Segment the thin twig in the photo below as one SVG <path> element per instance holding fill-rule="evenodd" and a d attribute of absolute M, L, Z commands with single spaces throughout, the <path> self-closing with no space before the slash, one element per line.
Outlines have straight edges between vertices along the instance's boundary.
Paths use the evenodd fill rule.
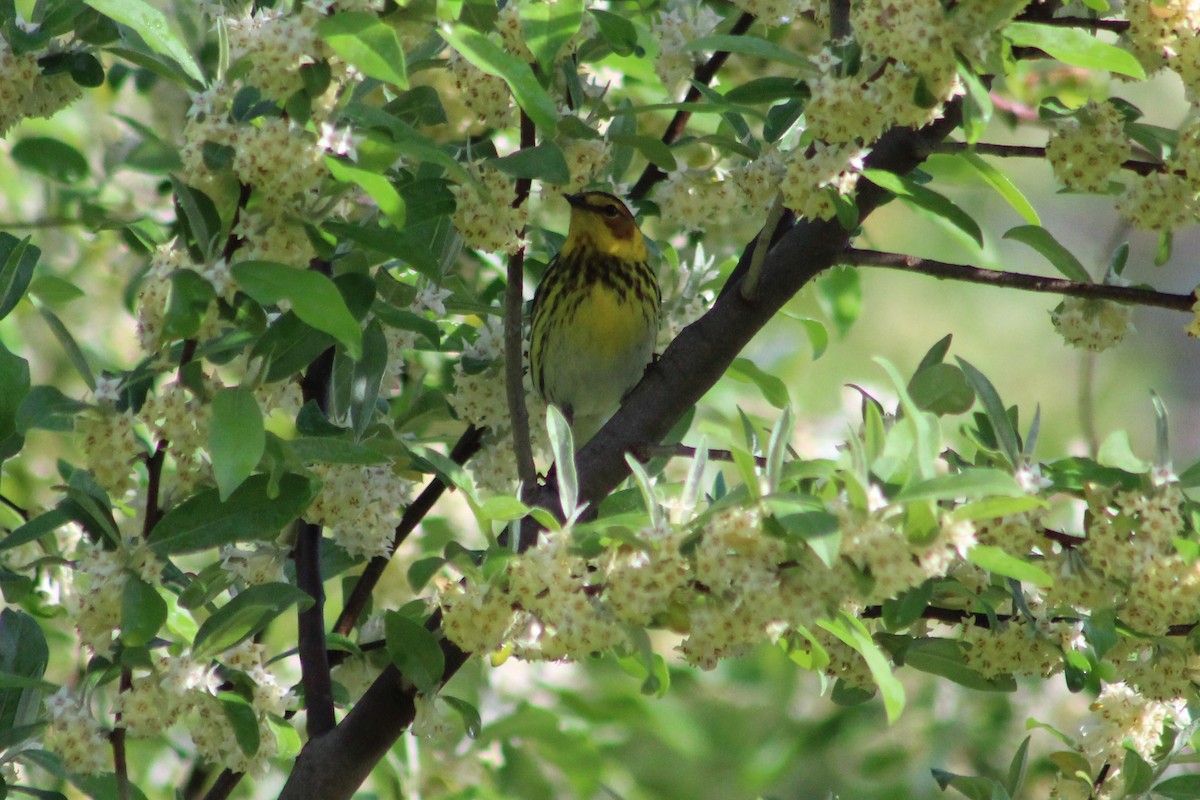
<path fill-rule="evenodd" d="M 850 16 L 851 4 L 850 0 L 828 0 L 830 24 L 829 34 L 831 39 L 835 41 L 851 36 L 853 32 Z"/>
<path fill-rule="evenodd" d="M 645 198 L 654 185 L 666 177 L 666 173 L 650 162 L 646 167 L 628 195 L 631 200 L 637 201 Z M 730 55 L 729 51 L 717 51 L 704 63 L 696 67 L 692 77 L 692 82 L 708 86 Z M 685 109 L 678 109 L 661 137 L 662 142 L 668 146 L 674 144 L 683 134 L 692 112 Z M 753 24 L 755 17 L 748 13 L 743 13 L 727 34 L 737 36 L 744 34 Z M 683 103 L 692 103 L 700 100 L 702 93 L 693 84 L 684 97 Z"/>
<path fill-rule="evenodd" d="M 367 564 L 348 597 L 333 629 L 336 634 L 347 635 L 353 629 L 389 562 L 390 557 L 376 556 Z M 446 480 L 436 477 L 405 510 L 395 530 L 391 552 L 396 550 L 429 512 L 447 488 Z M 449 457 L 454 463 L 462 465 L 479 450 L 484 430 L 470 425 L 451 449 Z M 342 650 L 330 654 L 331 663 L 338 663 L 346 656 Z"/>
<path fill-rule="evenodd" d="M 641 462 L 645 462 L 655 458 L 668 458 L 679 457 L 694 458 L 697 454 L 697 448 L 681 444 L 663 444 L 641 443 L 630 448 L 630 452 Z M 721 449 L 707 449 L 706 453 L 709 460 L 731 462 L 735 461 L 732 451 Z M 757 466 L 764 469 L 767 465 L 767 458 L 759 456 L 753 456 Z"/>
<path fill-rule="evenodd" d="M 129 780 L 126 747 L 126 729 L 122 723 L 122 714 L 118 711 L 115 716 L 115 725 L 109 736 L 114 758 L 114 768 L 118 797 L 122 800 L 131 800 L 131 785 Z M 120 693 L 127 694 L 132 688 L 132 670 L 128 667 L 123 667 L 121 673 L 119 687 Z"/>
<path fill-rule="evenodd" d="M 530 439 L 528 411 L 525 402 L 522 322 L 525 248 L 523 246 L 509 257 L 506 272 L 507 284 L 505 293 L 504 338 L 506 392 L 518 477 L 524 493 L 536 485 L 537 477 Z M 532 148 L 536 143 L 536 129 L 530 117 L 522 109 L 520 125 L 520 151 Z M 516 182 L 516 196 L 512 206 L 517 209 L 528 200 L 532 181 L 528 178 L 518 178 Z M 523 239 L 526 231 L 523 227 L 519 235 Z"/>
<path fill-rule="evenodd" d="M 879 267 L 929 275 L 941 278 L 1006 288 L 1084 298 L 1101 299 L 1186 312 L 1190 312 L 1197 299 L 1194 294 L 1174 294 L 1136 287 L 1086 283 L 1013 272 L 1000 271 L 915 257 L 901 254 L 861 250 L 849 247 L 840 263 L 847 265 L 867 267 Z"/>
<path fill-rule="evenodd" d="M 1129 28 L 1130 24 L 1128 20 L 1112 19 L 1103 19 L 1075 16 L 1064 16 L 1062 17 L 1051 17 L 1039 20 L 1039 24 L 1062 27 L 1070 27 L 1085 28 L 1095 30 L 1101 30 L 1118 33 L 1125 33 Z"/>
<path fill-rule="evenodd" d="M 148 477 L 147 481 L 146 502 L 143 525 L 143 538 L 148 540 L 153 529 L 163 514 L 159 501 L 161 478 L 168 443 L 166 439 L 160 439 L 153 454 L 146 459 Z"/>
<path fill-rule="evenodd" d="M 1010 145 L 990 143 L 944 142 L 935 147 L 934 152 L 946 154 L 965 152 L 1001 157 L 1045 159 L 1047 154 L 1046 146 Z M 1120 168 L 1141 175 L 1147 175 L 1166 171 L 1165 165 L 1160 162 L 1147 161 L 1138 159 L 1130 159 L 1123 162 Z"/>

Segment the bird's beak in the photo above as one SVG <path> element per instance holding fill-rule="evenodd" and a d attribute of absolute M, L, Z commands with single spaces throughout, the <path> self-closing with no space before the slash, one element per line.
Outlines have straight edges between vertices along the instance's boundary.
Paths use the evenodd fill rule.
<path fill-rule="evenodd" d="M 563 196 L 572 207 L 577 208 L 583 207 L 587 204 L 582 194 L 573 194 L 565 193 Z"/>

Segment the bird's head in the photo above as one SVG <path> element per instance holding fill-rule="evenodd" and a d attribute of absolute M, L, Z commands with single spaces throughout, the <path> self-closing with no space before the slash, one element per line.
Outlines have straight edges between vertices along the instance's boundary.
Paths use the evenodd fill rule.
<path fill-rule="evenodd" d="M 645 241 L 630 210 L 619 198 L 606 192 L 598 191 L 586 191 L 575 194 L 566 194 L 565 198 L 571 206 L 571 217 L 567 240 L 563 247 L 564 256 L 579 247 L 588 247 L 619 258 L 640 261 L 647 259 L 647 250 Z"/>

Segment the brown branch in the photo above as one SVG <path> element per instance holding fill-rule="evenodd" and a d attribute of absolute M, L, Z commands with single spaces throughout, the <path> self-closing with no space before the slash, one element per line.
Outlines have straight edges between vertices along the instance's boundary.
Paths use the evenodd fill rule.
<path fill-rule="evenodd" d="M 998 157 L 1007 157 L 1045 159 L 1047 150 L 1045 146 L 1011 145 L 988 143 L 944 142 L 936 147 L 935 152 L 946 154 L 953 154 L 961 152 L 967 152 Z M 1135 159 L 1129 159 L 1121 163 L 1121 169 L 1144 175 L 1165 172 L 1167 167 L 1162 163 Z"/>
<path fill-rule="evenodd" d="M 367 565 L 355 584 L 333 629 L 337 634 L 348 635 L 360 617 L 373 591 L 390 561 L 389 557 L 375 556 Z M 447 484 L 444 479 L 436 477 L 405 510 L 395 530 L 392 551 L 393 553 L 429 512 L 447 488 Z M 462 465 L 479 450 L 485 429 L 469 426 L 452 448 L 449 457 L 454 463 Z M 340 663 L 346 655 L 342 650 L 330 654 L 331 663 Z"/>
<path fill-rule="evenodd" d="M 311 597 L 314 603 L 306 609 L 298 611 L 298 650 L 307 716 L 307 732 L 311 739 L 326 733 L 336 725 L 334 701 L 324 622 L 324 588 L 321 573 L 322 526 L 300 520 L 297 524 L 297 535 L 293 553 L 297 587 Z M 300 381 L 303 402 L 315 402 L 322 412 L 327 412 L 332 379 L 334 348 L 330 347 L 308 365 Z M 327 276 L 331 273 L 331 264 L 323 259 L 313 259 L 310 268 Z"/>
<path fill-rule="evenodd" d="M 1101 299 L 1186 312 L 1190 312 L 1197 299 L 1193 294 L 1174 294 L 1136 287 L 1084 283 L 1058 278 L 1052 278 L 1012 272 L 1000 271 L 897 254 L 848 248 L 839 263 L 852 266 L 885 268 L 929 275 L 935 277 L 1006 288 L 1084 298 Z"/>
<path fill-rule="evenodd" d="M 644 199 L 655 184 L 666 177 L 666 173 L 650 162 L 646 167 L 628 195 L 631 200 L 636 201 Z M 713 53 L 707 61 L 697 66 L 692 77 L 693 82 L 705 85 L 709 85 L 730 55 L 729 51 L 718 51 Z M 685 109 L 678 109 L 663 134 L 661 140 L 666 145 L 672 145 L 682 136 L 692 112 Z M 736 36 L 746 33 L 756 19 L 752 14 L 743 13 L 727 34 Z M 695 86 L 691 86 L 685 96 L 683 103 L 692 103 L 700 100 L 702 93 Z"/>
<path fill-rule="evenodd" d="M 1128 31 L 1130 24 L 1128 20 L 1112 19 L 1104 19 L 1075 16 L 1065 16 L 1061 17 L 1052 17 L 1038 20 L 1039 24 L 1061 27 L 1075 27 L 1107 31 L 1122 34 Z"/>
<path fill-rule="evenodd" d="M 504 325 L 505 385 L 517 471 L 523 494 L 538 482 L 530 438 L 528 410 L 525 403 L 522 323 L 525 247 L 523 245 L 507 259 Z M 533 122 L 523 108 L 520 115 L 520 151 L 532 148 L 536 143 L 536 130 Z M 531 178 L 517 178 L 513 208 L 519 208 L 527 201 L 531 190 Z M 523 227 L 518 235 L 523 239 L 527 230 Z"/>
<path fill-rule="evenodd" d="M 147 473 L 146 505 L 143 524 L 143 534 L 142 538 L 148 540 L 152 530 L 163 514 L 159 502 L 161 475 L 165 460 L 165 456 L 168 443 L 166 439 L 160 439 L 153 454 L 146 459 Z"/>
<path fill-rule="evenodd" d="M 640 443 L 630 447 L 630 451 L 640 462 L 645 462 L 655 458 L 666 458 L 679 457 L 694 458 L 697 454 L 697 448 L 681 444 L 664 444 Z M 735 460 L 733 454 L 730 450 L 718 449 L 707 449 L 706 455 L 709 460 L 731 462 Z M 754 460 L 757 466 L 763 468 L 767 467 L 767 458 L 759 456 L 754 456 Z"/>
<path fill-rule="evenodd" d="M 245 773 L 235 772 L 225 768 L 204 797 L 204 800 L 226 800 L 232 793 Z"/>
<path fill-rule="evenodd" d="M 115 725 L 109 736 L 113 754 L 118 800 L 130 800 L 132 796 L 128 772 L 128 767 L 126 749 L 126 729 L 122 724 L 122 715 L 119 711 L 115 716 Z M 132 670 L 128 667 L 122 667 L 119 685 L 119 692 L 126 695 L 132 688 Z"/>

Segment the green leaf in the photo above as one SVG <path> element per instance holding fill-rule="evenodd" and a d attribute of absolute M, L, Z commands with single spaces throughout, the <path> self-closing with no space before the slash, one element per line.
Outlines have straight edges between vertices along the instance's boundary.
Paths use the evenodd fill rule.
<path fill-rule="evenodd" d="M 826 271 L 817 281 L 817 292 L 818 300 L 823 311 L 833 323 L 840 336 L 845 336 L 862 311 L 863 301 L 860 275 L 856 269 L 845 267 L 836 267 Z"/>
<path fill-rule="evenodd" d="M 962 498 L 966 499 L 995 496 L 1016 497 L 1024 497 L 1026 494 L 1011 473 L 1002 470 L 987 468 L 969 468 L 961 472 L 942 475 L 908 485 L 892 498 L 898 502 L 910 503 L 925 500 L 952 500 Z"/>
<path fill-rule="evenodd" d="M 320 20 L 317 24 L 317 32 L 336 54 L 368 76 L 403 89 L 409 89 L 404 51 L 393 28 L 379 20 L 377 16 L 368 12 L 348 11 L 337 13 Z"/>
<path fill-rule="evenodd" d="M 28 289 L 30 295 L 40 301 L 52 306 L 61 306 L 85 296 L 85 292 L 75 284 L 53 275 L 40 275 L 33 278 Z M 3 303 L 0 303 L 0 317 L 4 316 Z M 0 278 L 0 284 L 4 280 Z"/>
<path fill-rule="evenodd" d="M 142 0 L 83 0 L 87 5 L 104 15 L 134 30 L 153 51 L 172 59 L 179 64 L 190 78 L 201 84 L 205 81 L 198 65 L 181 40 L 170 27 L 166 15 Z"/>
<path fill-rule="evenodd" d="M 53 180 L 63 183 L 72 184 L 81 181 L 89 175 L 90 170 L 86 158 L 75 148 L 59 140 L 47 137 L 26 137 L 12 146 L 11 157 L 20 165 Z"/>
<path fill-rule="evenodd" d="M 34 428 L 63 432 L 73 430 L 75 415 L 89 407 L 89 405 L 65 396 L 57 387 L 47 386 L 34 386 L 20 404 L 16 416 L 16 426 L 19 433 L 23 434 Z"/>
<path fill-rule="evenodd" d="M 404 677 L 413 683 L 420 692 L 434 691 L 440 685 L 445 669 L 445 657 L 435 636 L 421 623 L 396 611 L 387 611 L 385 615 L 386 646 L 389 657 Z"/>
<path fill-rule="evenodd" d="M 1200 800 L 1200 774 L 1190 774 L 1186 775 L 1180 775 L 1164 780 L 1153 787 L 1152 792 L 1169 800 Z"/>
<path fill-rule="evenodd" d="M 1010 763 L 1004 787 L 1011 797 L 1018 797 L 1025 780 L 1028 768 L 1028 748 L 1032 737 L 1027 736 L 1019 747 Z"/>
<path fill-rule="evenodd" d="M 553 70 L 558 53 L 578 33 L 582 21 L 583 7 L 581 0 L 558 0 L 558 2 L 523 4 L 520 8 L 520 20 L 526 43 L 544 74 L 550 74 Z"/>
<path fill-rule="evenodd" d="M 73 337 L 57 315 L 47 307 L 39 306 L 38 311 L 65 353 L 69 361 L 79 374 L 88 388 L 94 390 L 96 385 L 95 379 L 86 358 Z"/>
<path fill-rule="evenodd" d="M 1132 54 L 1114 45 L 1104 42 L 1085 29 L 1062 26 L 1054 26 L 1023 22 L 1011 22 L 1003 30 L 1003 34 L 1013 45 L 1037 48 L 1067 64 L 1087 69 L 1105 70 L 1141 80 L 1147 78 L 1144 69 Z"/>
<path fill-rule="evenodd" d="M 610 133 L 608 137 L 613 144 L 632 147 L 650 162 L 664 171 L 668 172 L 675 171 L 677 167 L 676 161 L 669 147 L 660 138 L 644 135 L 620 133 Z"/>
<path fill-rule="evenodd" d="M 956 358 L 965 375 L 973 387 L 983 406 L 987 417 L 995 433 L 999 446 L 1008 459 L 1011 466 L 1015 468 L 1020 465 L 1020 449 L 1016 432 L 1001 400 L 996 390 L 987 377 L 970 363 L 961 358 Z"/>
<path fill-rule="evenodd" d="M 1041 587 L 1050 587 L 1053 583 L 1053 577 L 1043 569 L 1029 562 L 1011 555 L 999 547 L 994 546 L 976 545 L 967 554 L 967 561 L 990 572 Z"/>
<path fill-rule="evenodd" d="M 283 527 L 298 518 L 316 496 L 317 491 L 307 477 L 289 473 L 279 478 L 277 492 L 271 492 L 270 475 L 253 475 L 246 480 L 222 503 L 217 488 L 202 491 L 169 510 L 151 531 L 149 542 L 156 551 L 164 555 L 192 552 L 240 541 L 251 541 L 275 538 Z"/>
<path fill-rule="evenodd" d="M 205 621 L 198 630 L 193 645 L 193 653 L 197 656 L 210 656 L 221 652 L 262 630 L 294 604 L 298 604 L 302 610 L 312 606 L 313 600 L 308 594 L 289 584 L 281 583 L 270 583 L 252 586 L 240 592 Z"/>
<path fill-rule="evenodd" d="M 437 698 L 443 701 L 461 717 L 466 732 L 469 738 L 476 738 L 482 729 L 481 714 L 475 706 L 456 697 L 440 694 Z"/>
<path fill-rule="evenodd" d="M 22 611 L 6 608 L 0 611 L 0 673 L 19 678 L 42 681 L 49 658 L 49 649 L 43 632 L 35 619 Z M 34 722 L 38 714 L 42 690 L 33 685 L 0 688 L 0 731 L 5 731 Z"/>
<path fill-rule="evenodd" d="M 14 530 L 0 542 L 0 551 L 16 547 L 31 541 L 35 541 L 48 533 L 53 531 L 70 521 L 70 515 L 60 508 L 55 508 L 35 517 Z"/>
<path fill-rule="evenodd" d="M 232 266 L 232 271 L 240 289 L 261 304 L 272 305 L 284 300 L 289 301 L 295 314 L 311 327 L 331 335 L 346 347 L 352 358 L 361 358 L 362 332 L 358 322 L 350 312 L 343 297 L 330 279 L 319 273 L 264 261 L 245 261 Z"/>
<path fill-rule="evenodd" d="M 121 637 L 124 644 L 131 647 L 141 647 L 147 645 L 157 634 L 167 617 L 167 605 L 154 587 L 135 575 L 128 575 L 122 596 L 121 619 Z"/>
<path fill-rule="evenodd" d="M 377 207 L 397 229 L 403 229 L 406 219 L 406 208 L 404 199 L 386 176 L 373 171 L 362 169 L 343 159 L 327 156 L 324 161 L 331 174 L 336 180 L 357 185 L 375 201 Z"/>
<path fill-rule="evenodd" d="M 1068 279 L 1083 283 L 1093 283 L 1092 277 L 1075 256 L 1055 239 L 1049 231 L 1037 225 L 1028 225 L 1013 228 L 1006 232 L 1003 238 L 1021 242 L 1033 248 L 1043 256 Z"/>
<path fill-rule="evenodd" d="M 902 711 L 906 701 L 904 688 L 893 672 L 889 661 L 862 622 L 844 612 L 839 613 L 836 621 L 824 620 L 817 623 L 862 655 L 882 695 L 889 724 L 894 723 Z"/>
<path fill-rule="evenodd" d="M 489 159 L 485 163 L 515 177 L 533 179 L 553 184 L 566 184 L 570 179 L 569 169 L 561 148 L 552 142 L 547 142 L 534 147 L 522 149 L 502 158 Z"/>
<path fill-rule="evenodd" d="M 980 691 L 1014 692 L 1017 688 L 1015 680 L 1010 676 L 1003 676 L 988 680 L 966 664 L 957 640 L 930 638 L 918 638 L 911 641 L 904 651 L 903 658 L 904 665 L 926 673 L 939 676 L 965 687 Z"/>
<path fill-rule="evenodd" d="M 634 55 L 638 48 L 636 27 L 624 17 L 612 12 L 596 8 L 589 8 L 588 11 L 594 18 L 600 31 L 601 35 L 616 54 L 622 56 Z"/>
<path fill-rule="evenodd" d="M 12 353 L 0 341 L 0 462 L 20 451 L 23 444 L 23 432 L 18 430 L 18 414 L 22 404 L 30 393 L 31 384 L 29 364 L 26 360 Z"/>
<path fill-rule="evenodd" d="M 558 484 L 560 501 L 565 519 L 570 519 L 574 514 L 578 505 L 578 483 L 574 459 L 575 447 L 573 433 L 561 410 L 556 405 L 547 405 L 547 430 L 558 475 Z"/>
<path fill-rule="evenodd" d="M 862 173 L 868 180 L 900 197 L 901 199 L 942 218 L 969 236 L 979 247 L 983 247 L 983 234 L 979 226 L 972 217 L 943 195 L 915 182 L 910 178 L 882 170 L 866 169 Z"/>
<path fill-rule="evenodd" d="M 1097 452 L 1097 461 L 1103 466 L 1116 468 L 1130 473 L 1141 474 L 1148 472 L 1151 467 L 1150 463 L 1137 457 L 1134 453 L 1128 432 L 1124 430 L 1117 430 L 1108 435 Z"/>
<path fill-rule="evenodd" d="M 760 37 L 745 35 L 714 34 L 690 40 L 684 48 L 691 51 L 721 51 L 752 56 L 775 62 L 799 69 L 802 75 L 816 75 L 816 68 L 806 54 L 790 50 Z"/>
<path fill-rule="evenodd" d="M 932 769 L 932 774 L 941 789 L 952 788 L 970 800 L 1010 800 L 1009 796 L 1001 785 L 992 779 L 983 777 L 958 775 L 939 769 Z"/>
<path fill-rule="evenodd" d="M 0 233 L 0 319 L 4 318 L 13 310 L 24 295 L 31 281 L 35 265 L 40 256 L 40 249 L 30 244 L 29 236 L 21 241 L 6 233 Z"/>
<path fill-rule="evenodd" d="M 558 111 L 554 101 L 538 81 L 530 66 L 492 42 L 483 33 L 463 25 L 458 25 L 450 30 L 439 31 L 440 35 L 468 61 L 486 73 L 503 79 L 509 87 L 519 105 L 545 136 L 553 136 L 557 125 Z"/>
<path fill-rule="evenodd" d="M 964 152 L 957 156 L 962 162 L 971 166 L 983 181 L 989 185 L 1030 225 L 1040 226 L 1041 222 L 1036 211 L 1017 186 L 1002 172 L 976 153 Z"/>
<path fill-rule="evenodd" d="M 731 378 L 740 382 L 751 384 L 757 387 L 769 403 L 776 408 L 783 409 L 789 405 L 790 399 L 786 384 L 778 377 L 764 371 L 747 358 L 736 358 L 727 370 L 727 375 Z"/>
<path fill-rule="evenodd" d="M 959 368 L 948 364 L 938 363 L 919 370 L 914 375 L 908 385 L 908 391 L 917 407 L 938 415 L 966 413 L 974 404 L 976 394 Z"/>
<path fill-rule="evenodd" d="M 386 338 L 378 320 L 372 320 L 364 330 L 362 357 L 354 363 L 351 379 L 351 390 L 350 415 L 352 427 L 357 438 L 362 438 L 370 424 L 375 418 L 383 376 L 388 362 L 388 347 Z"/>
<path fill-rule="evenodd" d="M 252 392 L 245 388 L 222 388 L 213 397 L 209 442 L 209 451 L 220 500 L 225 501 L 252 474 L 263 454 L 266 441 L 261 410 Z"/>
<path fill-rule="evenodd" d="M 260 733 L 257 715 L 253 706 L 244 698 L 232 692 L 220 692 L 217 696 L 220 702 L 233 730 L 235 739 L 243 753 L 247 756 L 254 756 L 258 751 L 260 744 Z"/>

